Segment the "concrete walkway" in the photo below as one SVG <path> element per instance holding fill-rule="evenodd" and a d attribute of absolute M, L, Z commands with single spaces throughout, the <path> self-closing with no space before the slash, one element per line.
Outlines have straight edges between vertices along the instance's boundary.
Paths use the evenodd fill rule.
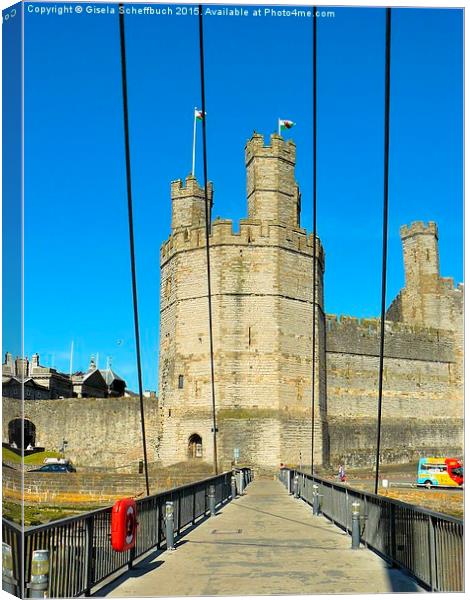
<path fill-rule="evenodd" d="M 306 504 L 288 495 L 284 487 L 277 481 L 259 480 L 251 483 L 246 491 L 246 495 L 226 505 L 217 516 L 210 518 L 180 540 L 176 551 L 161 553 L 151 561 L 145 561 L 97 594 L 119 597 L 206 596 L 349 593 L 416 592 L 423 591 L 416 583 L 396 569 L 390 569 L 384 561 L 368 549 L 350 550 L 351 538 L 323 517 L 314 517 Z"/>

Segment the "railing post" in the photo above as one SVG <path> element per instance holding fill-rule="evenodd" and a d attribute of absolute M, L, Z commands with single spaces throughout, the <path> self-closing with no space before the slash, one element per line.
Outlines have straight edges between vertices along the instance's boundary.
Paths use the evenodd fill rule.
<path fill-rule="evenodd" d="M 135 545 L 130 549 L 129 554 L 128 569 L 132 569 L 133 567 L 133 563 L 135 556 L 136 552 L 135 549 Z"/>
<path fill-rule="evenodd" d="M 393 565 L 397 562 L 396 550 L 396 516 L 395 505 L 391 503 L 389 512 L 390 516 L 390 553 Z"/>
<path fill-rule="evenodd" d="M 87 597 L 91 595 L 91 588 L 93 587 L 94 579 L 93 545 L 94 529 L 94 520 L 93 516 L 87 518 L 85 522 L 86 534 L 86 586 L 84 594 Z"/>
<path fill-rule="evenodd" d="M 367 537 L 368 531 L 366 531 L 368 519 L 368 512 L 369 508 L 368 504 L 367 495 L 363 495 L 364 507 L 364 518 L 365 522 L 364 531 L 364 544 L 367 549 L 368 547 Z"/>
<path fill-rule="evenodd" d="M 437 572 L 436 565 L 436 545 L 434 525 L 433 520 L 431 514 L 428 517 L 428 537 L 429 549 L 430 571 L 430 579 L 431 591 L 433 592 L 438 590 Z"/>
<path fill-rule="evenodd" d="M 197 491 L 195 488 L 193 491 L 193 496 L 192 509 L 193 507 L 192 514 L 192 524 L 194 525 L 196 521 L 196 499 Z"/>
<path fill-rule="evenodd" d="M 180 534 L 181 514 L 181 503 L 182 505 L 181 498 L 181 492 L 179 492 L 177 499 L 178 506 L 177 513 L 177 519 L 176 526 L 178 536 Z"/>

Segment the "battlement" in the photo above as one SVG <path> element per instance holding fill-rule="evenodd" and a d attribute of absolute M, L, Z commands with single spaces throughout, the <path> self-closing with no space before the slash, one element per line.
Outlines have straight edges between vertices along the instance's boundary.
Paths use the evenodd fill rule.
<path fill-rule="evenodd" d="M 196 197 L 204 198 L 204 187 L 200 186 L 195 177 L 191 174 L 189 174 L 184 181 L 182 179 L 178 179 L 171 182 L 171 196 L 172 200 L 181 198 Z M 208 181 L 208 198 L 211 199 L 213 195 L 213 183 Z"/>
<path fill-rule="evenodd" d="M 409 237 L 419 234 L 426 234 L 433 235 L 438 239 L 438 234 L 437 223 L 430 221 L 427 225 L 422 221 L 414 221 L 409 226 L 405 225 L 401 226 L 400 230 L 400 234 L 402 241 Z"/>
<path fill-rule="evenodd" d="M 265 145 L 265 140 L 263 135 L 255 132 L 250 140 L 248 140 L 245 149 L 245 161 L 247 166 L 254 157 L 269 158 L 278 158 L 283 159 L 293 164 L 296 162 L 296 144 L 291 140 L 286 141 L 284 138 L 276 133 L 271 134 L 269 144 Z"/>
<path fill-rule="evenodd" d="M 313 255 L 313 234 L 308 234 L 304 228 L 289 228 L 276 224 L 263 222 L 259 220 L 241 219 L 238 232 L 234 232 L 234 225 L 231 219 L 216 218 L 212 221 L 209 242 L 211 248 L 229 245 L 252 247 L 256 246 L 277 247 L 309 255 Z M 205 227 L 202 223 L 200 226 L 175 231 L 161 247 L 161 264 L 166 263 L 175 253 L 193 250 L 205 247 Z M 322 270 L 324 270 L 325 254 L 320 240 L 317 235 L 316 253 Z"/>
<path fill-rule="evenodd" d="M 386 357 L 390 358 L 427 360 L 435 362 L 451 362 L 455 361 L 454 348 L 454 337 L 452 332 L 421 326 L 386 320 L 385 325 L 385 341 L 384 352 Z M 374 356 L 378 357 L 380 348 L 380 337 L 381 321 L 377 318 L 352 318 L 347 316 L 326 314 L 327 352 L 343 354 Z"/>
<path fill-rule="evenodd" d="M 361 334 L 376 334 L 380 333 L 381 319 L 373 317 L 363 318 L 353 317 L 345 315 L 327 314 L 325 315 L 327 331 L 336 331 L 349 328 L 354 329 Z M 385 319 L 385 329 L 386 333 L 404 333 L 422 336 L 428 339 L 435 339 L 438 334 L 439 330 L 434 328 L 416 325 L 412 325 L 401 322 L 394 321 Z"/>

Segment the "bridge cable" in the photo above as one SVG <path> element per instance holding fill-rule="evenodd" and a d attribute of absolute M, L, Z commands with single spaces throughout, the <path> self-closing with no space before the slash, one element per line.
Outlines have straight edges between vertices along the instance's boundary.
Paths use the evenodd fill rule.
<path fill-rule="evenodd" d="M 315 413 L 315 386 L 316 332 L 316 281 L 317 271 L 316 267 L 317 215 L 317 32 L 316 5 L 313 8 L 313 110 L 313 281 L 312 302 L 313 308 L 312 341 L 312 393 L 311 416 L 311 474 L 314 475 L 314 456 L 315 440 L 314 435 Z"/>
<path fill-rule="evenodd" d="M 203 156 L 204 186 L 205 212 L 206 263 L 207 269 L 208 301 L 209 338 L 210 354 L 211 386 L 212 410 L 212 422 L 213 444 L 214 466 L 214 473 L 218 475 L 217 440 L 216 403 L 215 394 L 214 371 L 213 331 L 212 310 L 212 303 L 210 257 L 209 235 L 211 224 L 211 219 L 209 202 L 208 197 L 207 156 L 206 125 L 205 81 L 204 62 L 203 12 L 201 3 L 199 6 L 199 39 L 200 61 L 201 96 L 202 122 Z"/>
<path fill-rule="evenodd" d="M 377 440 L 375 469 L 375 494 L 378 494 L 378 484 L 380 452 L 382 408 L 383 380 L 384 352 L 385 322 L 386 296 L 387 241 L 388 241 L 388 208 L 389 186 L 389 158 L 390 124 L 390 68 L 391 34 L 391 8 L 386 8 L 386 15 L 385 65 L 385 106 L 384 129 L 384 191 L 383 214 L 383 238 L 382 261 L 382 286 L 381 309 L 380 347 L 379 362 L 378 405 Z"/>
<path fill-rule="evenodd" d="M 119 19 L 120 31 L 121 64 L 122 76 L 123 110 L 125 141 L 126 176 L 127 184 L 128 215 L 132 284 L 136 352 L 140 405 L 142 438 L 144 461 L 144 467 L 147 496 L 150 495 L 149 486 L 145 430 L 142 378 L 138 313 L 137 289 L 135 259 L 132 196 L 130 153 L 129 130 L 128 105 L 127 83 L 126 60 L 125 31 L 123 5 L 121 2 Z"/>

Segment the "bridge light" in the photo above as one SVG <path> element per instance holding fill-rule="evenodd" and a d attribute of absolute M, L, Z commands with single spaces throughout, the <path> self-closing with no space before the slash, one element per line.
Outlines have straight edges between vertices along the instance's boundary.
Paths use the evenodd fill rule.
<path fill-rule="evenodd" d="M 27 587 L 30 589 L 30 598 L 46 598 L 49 582 L 49 573 L 50 569 L 49 564 L 49 550 L 45 549 L 33 551 L 32 555 L 31 570 L 31 580 Z"/>
<path fill-rule="evenodd" d="M 50 569 L 49 564 L 49 550 L 37 550 L 33 551 L 31 568 L 31 582 L 38 583 L 42 583 L 48 579 Z"/>
<path fill-rule="evenodd" d="M 2 543 L 2 576 L 4 577 L 13 578 L 13 558 L 11 546 L 5 543 Z"/>

